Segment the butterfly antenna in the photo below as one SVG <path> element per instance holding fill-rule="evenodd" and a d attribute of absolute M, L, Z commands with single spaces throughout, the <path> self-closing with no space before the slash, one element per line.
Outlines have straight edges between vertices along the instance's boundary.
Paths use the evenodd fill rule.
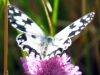
<path fill-rule="evenodd" d="M 42 0 L 42 3 L 46 14 L 49 26 L 50 30 L 50 35 L 53 36 L 53 32 L 52 25 L 49 14 L 48 13 L 45 2 L 46 1 Z"/>

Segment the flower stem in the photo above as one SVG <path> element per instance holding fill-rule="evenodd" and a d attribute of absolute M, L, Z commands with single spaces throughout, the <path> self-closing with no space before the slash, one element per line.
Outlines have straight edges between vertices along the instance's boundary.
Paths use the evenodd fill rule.
<path fill-rule="evenodd" d="M 46 5 L 44 0 L 42 0 L 42 3 L 46 14 L 49 25 L 50 31 L 50 35 L 53 36 L 53 31 L 51 22 L 50 17 L 47 10 Z"/>
<path fill-rule="evenodd" d="M 8 63 L 7 65 L 8 61 L 8 58 L 7 60 L 8 56 L 8 5 L 7 7 L 8 3 L 8 0 L 5 0 L 5 2 L 4 6 L 5 4 L 4 8 L 5 6 L 4 13 L 4 75 L 8 75 L 8 71 L 7 69 Z"/>

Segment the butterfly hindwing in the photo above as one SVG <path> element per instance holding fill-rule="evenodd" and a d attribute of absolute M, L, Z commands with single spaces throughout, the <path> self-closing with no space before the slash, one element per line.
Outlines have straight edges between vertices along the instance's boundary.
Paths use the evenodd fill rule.
<path fill-rule="evenodd" d="M 17 36 L 16 39 L 17 42 L 19 47 L 21 47 L 22 50 L 27 52 L 29 54 L 34 54 L 35 58 L 36 56 L 41 57 L 40 54 L 41 56 L 41 52 L 42 46 L 40 46 L 44 43 L 42 38 L 39 37 L 34 35 L 35 34 L 30 33 L 26 32 L 28 33 L 24 33 Z"/>
<path fill-rule="evenodd" d="M 66 41 L 62 39 L 58 40 L 59 39 L 53 39 L 52 43 L 49 43 L 48 48 L 47 46 L 46 56 L 51 57 L 55 55 L 60 54 L 65 50 L 71 45 L 71 39 L 67 38 L 66 37 Z"/>

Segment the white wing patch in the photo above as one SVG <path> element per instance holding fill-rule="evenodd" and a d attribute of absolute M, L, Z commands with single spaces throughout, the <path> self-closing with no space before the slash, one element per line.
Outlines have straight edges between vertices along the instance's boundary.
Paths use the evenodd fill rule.
<path fill-rule="evenodd" d="M 54 38 L 50 36 L 48 37 L 46 37 L 46 36 L 39 26 L 32 20 L 20 10 L 14 6 L 10 5 L 8 5 L 8 17 L 10 22 L 12 26 L 18 30 L 22 31 L 24 33 L 22 34 L 21 34 L 16 37 L 16 41 L 17 41 L 19 47 L 21 47 L 21 49 L 25 51 L 29 54 L 33 54 L 36 57 L 44 58 L 49 57 L 51 57 L 55 55 L 60 54 L 65 50 L 71 45 L 71 38 L 80 33 L 89 22 L 90 24 L 90 22 L 93 18 L 95 13 L 93 12 L 90 13 L 84 16 L 71 24 L 55 35 Z"/>

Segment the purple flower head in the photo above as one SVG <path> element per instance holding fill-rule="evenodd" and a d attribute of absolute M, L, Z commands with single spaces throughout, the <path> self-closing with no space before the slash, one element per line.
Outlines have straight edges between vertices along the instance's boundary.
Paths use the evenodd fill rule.
<path fill-rule="evenodd" d="M 25 57 L 21 57 L 21 62 L 22 60 L 23 66 L 24 68 L 26 73 L 29 75 L 82 75 L 82 72 L 78 71 L 79 69 L 79 67 L 77 66 L 75 66 L 72 64 L 71 63 L 69 60 L 70 60 L 70 57 L 66 54 L 64 53 L 61 57 L 58 55 L 55 56 L 47 59 L 43 59 L 35 58 L 34 55 L 30 55 Z"/>

